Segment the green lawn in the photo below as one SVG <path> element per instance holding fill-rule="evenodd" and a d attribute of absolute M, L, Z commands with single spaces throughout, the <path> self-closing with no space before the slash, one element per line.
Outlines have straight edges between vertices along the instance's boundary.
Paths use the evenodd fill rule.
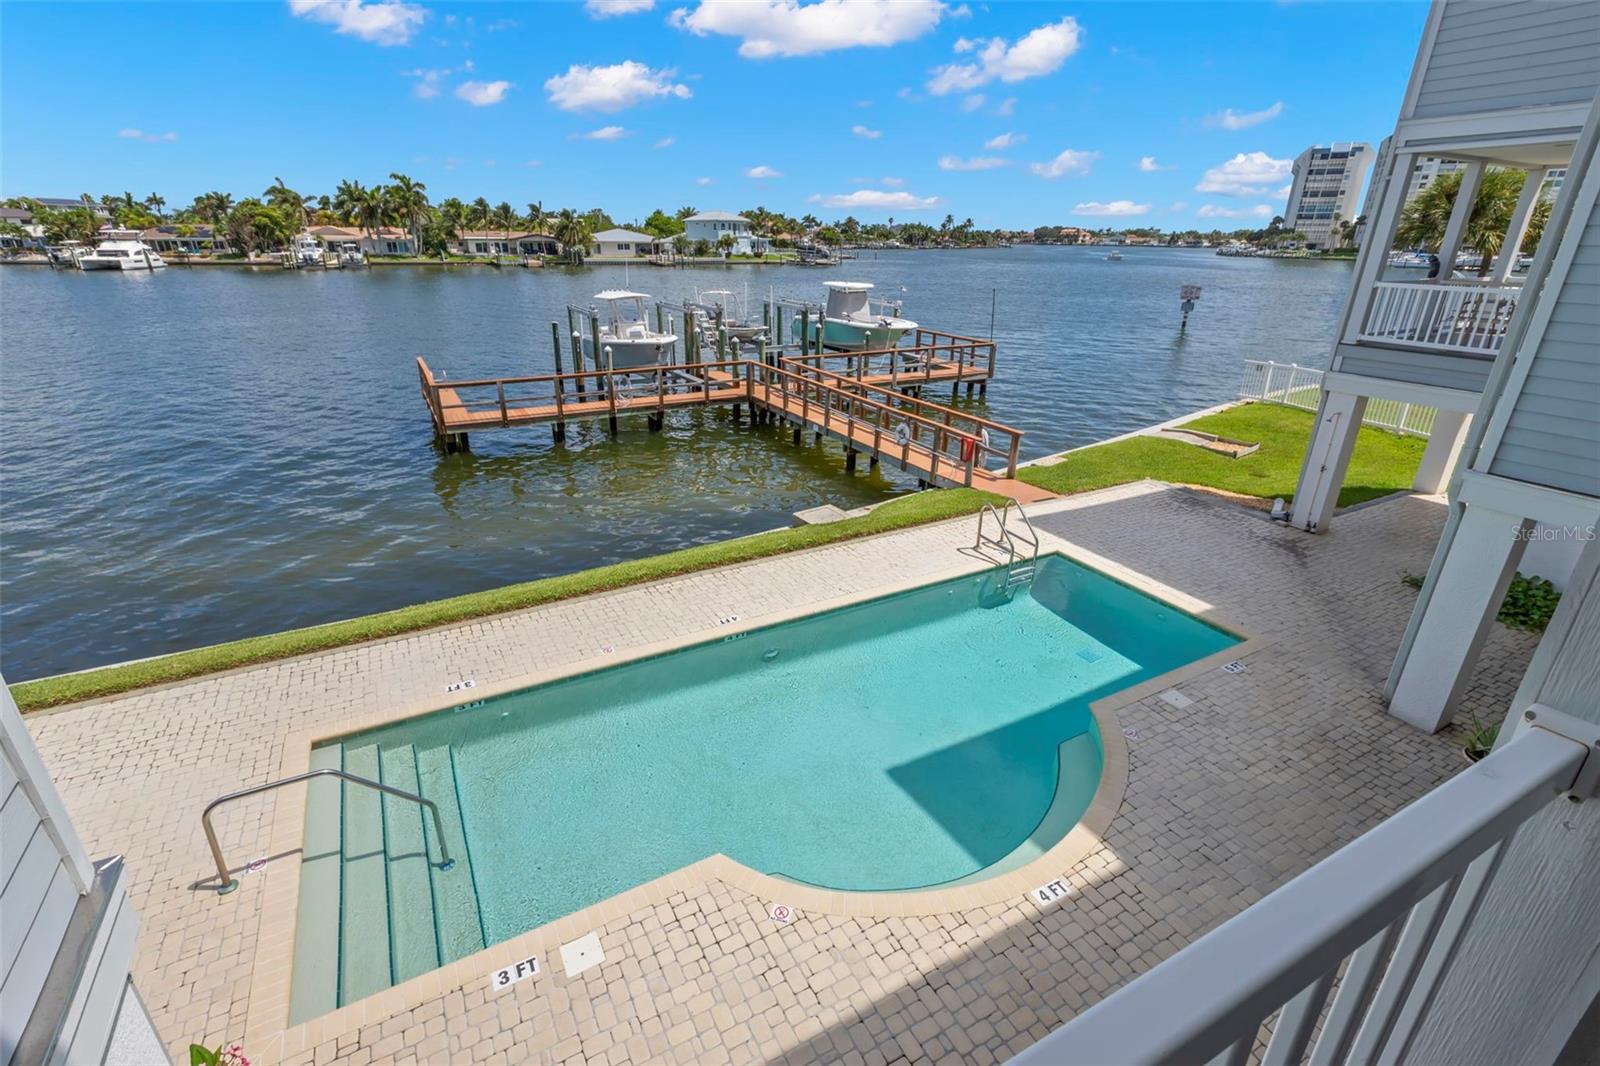
<path fill-rule="evenodd" d="M 128 664 L 12 685 L 10 690 L 23 712 L 124 692 L 142 687 L 434 627 L 654 580 L 766 557 L 974 513 L 986 502 L 1000 502 L 1000 497 L 970 488 L 912 494 L 886 503 L 866 515 L 828 524 L 776 530 L 645 558 L 426 603 L 331 624 L 254 637 Z"/>
<path fill-rule="evenodd" d="M 1063 494 L 1089 491 L 1144 478 L 1204 486 L 1255 497 L 1291 499 L 1314 420 L 1313 413 L 1277 405 L 1251 404 L 1192 420 L 1184 425 L 1226 437 L 1261 444 L 1260 451 L 1238 460 L 1174 440 L 1140 437 L 1070 453 L 1061 464 L 1019 469 L 1018 479 Z M 1410 487 L 1426 440 L 1363 427 L 1338 501 L 1343 507 Z"/>

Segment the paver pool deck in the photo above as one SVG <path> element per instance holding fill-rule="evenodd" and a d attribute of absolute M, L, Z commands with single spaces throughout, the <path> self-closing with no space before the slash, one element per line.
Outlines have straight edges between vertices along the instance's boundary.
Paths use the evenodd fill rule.
<path fill-rule="evenodd" d="M 1381 687 L 1416 595 L 1399 579 L 1425 570 L 1446 514 L 1437 497 L 1399 496 L 1347 512 L 1332 532 L 1315 538 L 1203 493 L 1144 482 L 1029 507 L 1045 551 L 1057 550 L 1248 632 L 1244 671 L 1190 670 L 1174 686 L 1188 701 L 1141 690 L 1111 713 L 1128 734 L 1126 786 L 1105 832 L 1066 867 L 1034 870 L 1038 884 L 1061 875 L 1075 893 L 1047 910 L 1018 895 L 966 909 L 871 918 L 859 906 L 803 907 L 790 925 L 773 922 L 768 899 L 703 863 L 514 940 L 517 955 L 539 953 L 543 972 L 496 995 L 488 990 L 489 952 L 286 1031 L 281 1006 L 293 914 L 280 905 L 299 875 L 292 845 L 228 896 L 218 896 L 198 814 L 212 797 L 278 776 L 304 758 L 303 740 L 406 709 L 457 702 L 444 687 L 466 677 L 486 691 L 688 640 L 766 623 L 850 599 L 977 570 L 970 517 L 126 695 L 27 718 L 91 854 L 125 853 L 143 926 L 133 975 L 162 1035 L 184 1062 L 191 1040 L 212 1046 L 242 1038 L 255 1062 L 986 1062 L 1005 1059 L 1461 769 L 1460 727 L 1429 737 L 1384 714 Z M 302 804 L 292 789 L 239 802 L 218 816 L 223 847 L 235 866 L 282 843 Z M 1494 626 L 1461 714 L 1495 719 L 1507 705 L 1537 638 Z M 569 978 L 559 964 L 559 943 L 594 930 L 606 955 L 601 965 Z"/>

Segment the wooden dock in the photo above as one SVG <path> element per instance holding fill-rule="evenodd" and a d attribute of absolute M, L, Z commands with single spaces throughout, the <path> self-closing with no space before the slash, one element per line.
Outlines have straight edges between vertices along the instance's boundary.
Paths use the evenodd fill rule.
<path fill-rule="evenodd" d="M 660 429 L 667 411 L 680 407 L 731 405 L 736 419 L 747 409 L 754 421 L 791 426 L 797 444 L 804 432 L 841 441 L 847 470 L 854 470 L 861 453 L 874 465 L 883 460 L 913 474 L 928 485 L 967 485 L 1026 501 L 1049 497 L 1049 493 L 1014 479 L 1023 431 L 914 396 L 931 384 L 950 382 L 953 390 L 986 383 L 993 373 L 993 346 L 981 341 L 937 351 L 912 348 L 881 352 L 813 354 L 796 358 L 774 355 L 766 359 L 723 359 L 614 370 L 583 370 L 551 374 L 444 382 L 437 379 L 423 358 L 417 359 L 421 390 L 438 437 L 450 448 L 467 447 L 470 433 L 549 423 L 557 439 L 563 439 L 567 421 L 604 417 L 615 433 L 619 416 L 643 413 L 652 429 Z"/>

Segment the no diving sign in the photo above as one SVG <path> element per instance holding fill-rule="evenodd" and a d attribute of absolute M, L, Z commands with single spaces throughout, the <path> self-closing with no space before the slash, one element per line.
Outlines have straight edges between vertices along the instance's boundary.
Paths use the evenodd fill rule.
<path fill-rule="evenodd" d="M 790 925 L 795 917 L 795 912 L 788 904 L 774 903 L 769 910 L 769 915 L 774 922 L 780 925 Z"/>

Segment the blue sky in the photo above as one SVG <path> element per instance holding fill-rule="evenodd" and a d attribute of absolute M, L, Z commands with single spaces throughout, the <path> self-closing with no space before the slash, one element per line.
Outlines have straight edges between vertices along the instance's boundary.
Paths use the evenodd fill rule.
<path fill-rule="evenodd" d="M 431 196 L 604 209 L 619 220 L 640 219 L 655 207 L 735 210 L 754 206 L 825 217 L 938 221 L 948 212 L 986 227 L 1056 224 L 1224 228 L 1258 224 L 1283 208 L 1288 161 L 1312 142 L 1379 140 L 1392 129 L 1426 13 L 1425 3 L 942 3 L 937 0 L 622 0 L 537 4 L 265 0 L 235 3 L 4 3 L 0 56 L 0 196 L 159 191 L 173 207 L 210 188 L 256 196 L 278 175 L 301 192 L 328 193 L 344 177 L 371 184 L 398 170 L 426 183 Z M 79 76 L 97 68 L 120 71 L 114 78 Z"/>

